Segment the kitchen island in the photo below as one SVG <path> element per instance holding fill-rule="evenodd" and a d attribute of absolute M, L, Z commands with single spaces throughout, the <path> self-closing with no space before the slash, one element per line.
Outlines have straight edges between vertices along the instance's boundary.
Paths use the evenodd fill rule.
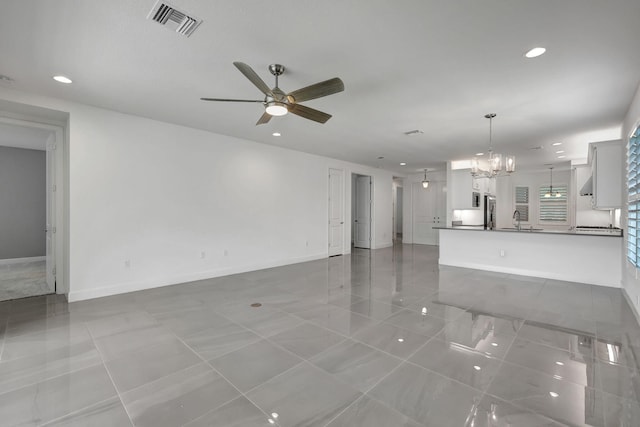
<path fill-rule="evenodd" d="M 601 235 L 579 234 L 574 231 L 520 230 L 485 230 L 479 227 L 444 227 L 439 229 L 440 252 L 439 263 L 445 265 L 576 282 L 620 288 L 621 284 L 622 254 L 622 237 L 618 235 Z"/>

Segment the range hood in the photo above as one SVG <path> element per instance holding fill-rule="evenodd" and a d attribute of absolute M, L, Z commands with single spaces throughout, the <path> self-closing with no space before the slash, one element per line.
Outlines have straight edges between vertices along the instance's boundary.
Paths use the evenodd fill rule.
<path fill-rule="evenodd" d="M 593 176 L 590 176 L 585 183 L 580 191 L 580 195 L 583 196 L 588 196 L 593 195 Z"/>

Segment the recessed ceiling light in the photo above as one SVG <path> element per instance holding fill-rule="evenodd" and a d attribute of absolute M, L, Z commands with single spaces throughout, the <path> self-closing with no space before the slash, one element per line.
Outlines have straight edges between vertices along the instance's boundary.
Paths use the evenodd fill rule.
<path fill-rule="evenodd" d="M 281 133 L 277 132 L 272 133 L 272 135 L 276 137 L 282 136 L 281 135 Z"/>
<path fill-rule="evenodd" d="M 561 155 L 556 157 L 559 159 L 562 159 L 567 157 L 565 155 Z"/>
<path fill-rule="evenodd" d="M 556 361 L 555 363 L 560 366 L 563 366 L 564 364 L 564 363 L 560 361 Z"/>
<path fill-rule="evenodd" d="M 68 84 L 72 83 L 72 80 L 69 78 L 65 76 L 61 75 L 57 75 L 53 77 L 54 80 L 61 83 Z"/>
<path fill-rule="evenodd" d="M 400 164 L 401 166 L 405 166 L 408 164 L 405 162 L 401 162 Z"/>
<path fill-rule="evenodd" d="M 404 339 L 402 338 L 398 338 L 398 342 L 402 343 L 403 341 L 404 343 Z"/>
<path fill-rule="evenodd" d="M 542 47 L 536 47 L 532 49 L 525 53 L 525 57 L 530 58 L 534 58 L 540 56 L 546 52 L 546 48 Z"/>
<path fill-rule="evenodd" d="M 475 370 L 480 371 L 481 369 L 481 367 L 477 365 L 475 365 L 473 366 Z"/>
<path fill-rule="evenodd" d="M 558 146 L 563 144 L 560 142 L 556 142 L 551 144 L 553 145 L 551 146 Z"/>
<path fill-rule="evenodd" d="M 498 343 L 492 342 L 491 345 L 495 347 L 499 346 L 498 345 Z"/>
<path fill-rule="evenodd" d="M 479 152 L 479 153 L 474 154 L 477 156 L 482 156 L 485 154 L 483 152 Z"/>
<path fill-rule="evenodd" d="M 554 396 L 554 398 L 559 396 L 559 394 L 555 392 L 549 392 L 549 393 L 553 398 Z"/>
<path fill-rule="evenodd" d="M 560 150 L 556 151 L 556 154 L 561 154 L 565 152 L 564 150 Z"/>

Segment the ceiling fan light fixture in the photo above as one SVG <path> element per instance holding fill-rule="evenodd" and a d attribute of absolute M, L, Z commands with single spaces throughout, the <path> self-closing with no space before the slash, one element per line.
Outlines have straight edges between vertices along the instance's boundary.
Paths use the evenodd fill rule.
<path fill-rule="evenodd" d="M 268 103 L 267 104 L 266 109 L 265 109 L 268 114 L 272 116 L 283 116 L 287 114 L 288 110 L 285 104 L 281 102 L 276 101 L 272 101 Z"/>

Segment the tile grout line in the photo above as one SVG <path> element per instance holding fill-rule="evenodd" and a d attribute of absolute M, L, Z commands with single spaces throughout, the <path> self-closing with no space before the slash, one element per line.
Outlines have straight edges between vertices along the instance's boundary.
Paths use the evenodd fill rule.
<path fill-rule="evenodd" d="M 8 313 L 4 323 L 4 328 L 1 346 L 0 347 L 0 362 L 2 362 L 2 358 L 4 351 L 6 341 L 7 337 L 6 334 L 8 325 L 9 315 Z"/>
<path fill-rule="evenodd" d="M 207 360 L 186 343 L 176 334 L 172 331 L 171 331 L 174 336 L 186 347 L 192 352 L 199 358 L 211 369 L 227 382 L 230 385 L 239 392 L 241 396 L 248 400 L 250 402 L 257 408 L 263 412 L 269 419 L 270 417 L 263 409 L 254 402 L 234 384 L 226 377 L 220 372 Z M 201 418 L 238 398 L 240 396 L 234 396 L 233 398 L 210 410 L 201 415 L 201 416 L 187 422 L 186 424 L 193 422 L 198 419 Z M 158 381 L 176 373 L 173 373 L 153 381 L 148 384 Z M 300 364 L 299 362 L 288 370 L 292 369 Z M 254 343 L 251 343 L 241 348 L 244 348 Z M 261 335 L 255 334 L 257 335 L 264 339 Z M 232 320 L 224 316 L 222 316 L 230 320 Z M 184 369 L 192 368 L 192 366 Z M 146 384 L 140 386 L 141 387 L 146 385 Z M 232 352 L 226 353 L 228 354 Z M 265 383 L 259 384 L 261 385 Z M 277 425 L 277 419 L 276 422 Z"/>
<path fill-rule="evenodd" d="M 96 340 L 88 326 L 86 322 L 83 323 L 88 333 L 91 338 L 93 344 L 97 351 L 102 362 L 102 365 L 110 380 L 113 386 L 117 396 L 132 426 L 135 426 L 133 420 L 129 411 L 123 401 L 122 396 L 116 385 L 110 372 L 106 365 L 106 362 L 103 356 L 96 343 Z"/>
<path fill-rule="evenodd" d="M 80 368 L 74 369 L 55 375 L 46 378 L 42 380 L 39 380 L 26 384 L 1 392 L 0 391 L 0 396 L 9 393 L 14 392 L 17 390 L 42 383 L 68 375 L 74 373 L 98 366 L 103 364 L 102 359 L 100 361 L 94 364 Z M 21 360 L 19 359 L 13 359 L 10 361 L 17 360 Z M 99 355 L 98 349 L 95 349 L 98 354 Z M 45 352 L 41 354 L 46 354 Z"/>
<path fill-rule="evenodd" d="M 46 423 L 37 425 L 40 427 L 45 427 L 53 424 L 65 418 L 74 416 L 89 408 L 92 408 L 100 406 L 102 404 L 114 399 L 120 400 L 118 396 L 113 396 L 95 403 L 85 407 L 78 409 L 55 418 L 46 422 Z"/>

